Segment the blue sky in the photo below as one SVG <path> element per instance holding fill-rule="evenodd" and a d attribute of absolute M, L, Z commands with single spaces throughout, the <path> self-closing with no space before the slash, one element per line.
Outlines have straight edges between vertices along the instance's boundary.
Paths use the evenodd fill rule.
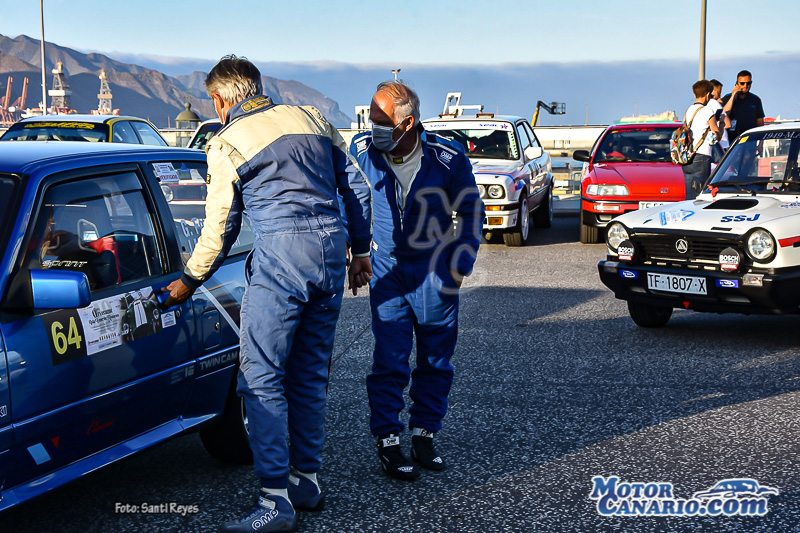
<path fill-rule="evenodd" d="M 479 64 L 552 62 L 617 61 L 648 59 L 697 59 L 699 52 L 700 0 L 604 0 L 536 1 L 405 0 L 392 10 L 389 2 L 345 0 L 223 1 L 149 0 L 127 1 L 105 0 L 44 0 L 46 40 L 83 51 L 187 58 L 214 59 L 231 52 L 264 62 L 339 62 L 363 64 Z M 800 43 L 782 22 L 800 20 L 800 0 L 709 0 L 707 50 L 709 59 L 800 52 Z M 39 36 L 39 4 L 33 0 L 14 2 L 4 0 L 5 8 L 0 11 L 0 34 Z"/>

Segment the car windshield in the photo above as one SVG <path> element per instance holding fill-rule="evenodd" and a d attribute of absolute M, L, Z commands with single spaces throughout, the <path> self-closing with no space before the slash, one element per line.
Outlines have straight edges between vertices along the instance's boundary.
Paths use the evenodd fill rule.
<path fill-rule="evenodd" d="M 209 124 L 201 125 L 200 129 L 191 141 L 188 148 L 198 149 L 202 150 L 210 139 L 214 136 L 221 127 L 221 123 L 211 123 Z"/>
<path fill-rule="evenodd" d="M 14 176 L 0 176 L 0 249 L 5 250 L 6 248 L 5 243 L 14 221 L 15 213 L 11 208 L 14 202 L 18 182 Z"/>
<path fill-rule="evenodd" d="M 471 159 L 491 159 L 514 160 L 519 159 L 519 151 L 514 132 L 509 123 L 502 123 L 509 129 L 435 129 L 436 133 L 444 137 L 458 142 L 463 146 L 467 156 Z"/>
<path fill-rule="evenodd" d="M 12 125 L 0 140 L 25 141 L 46 141 L 50 140 L 69 141 L 88 141 L 93 142 L 106 141 L 108 137 L 108 125 L 77 121 L 73 122 L 63 121 L 48 122 L 44 121 L 36 122 L 20 122 Z"/>
<path fill-rule="evenodd" d="M 644 126 L 635 128 L 612 128 L 605 136 L 594 157 L 594 162 L 671 162 L 670 149 L 670 138 L 675 128 L 671 127 L 662 127 Z"/>
<path fill-rule="evenodd" d="M 773 131 L 742 136 L 731 149 L 713 175 L 710 185 L 724 191 L 731 189 L 753 193 L 764 192 L 797 195 L 800 191 L 800 131 Z"/>

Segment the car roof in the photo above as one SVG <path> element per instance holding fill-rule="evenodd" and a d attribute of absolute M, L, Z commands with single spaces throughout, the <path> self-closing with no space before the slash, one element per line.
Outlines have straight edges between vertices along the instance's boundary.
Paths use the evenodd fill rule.
<path fill-rule="evenodd" d="M 505 115 L 483 116 L 479 117 L 475 115 L 462 115 L 457 117 L 448 116 L 442 117 L 435 117 L 424 120 L 421 122 L 455 122 L 472 121 L 470 122 L 479 121 L 499 121 L 514 122 L 521 119 L 525 121 L 524 117 L 509 115 Z"/>
<path fill-rule="evenodd" d="M 198 151 L 180 148 L 118 143 L 66 141 L 50 141 L 28 142 L 6 141 L 0 143 L 0 171 L 10 173 L 31 173 L 38 168 L 60 162 L 78 161 L 99 154 L 127 156 L 128 160 L 132 154 L 139 154 L 148 158 L 160 155 L 168 155 L 176 157 L 187 155 L 197 156 Z"/>
<path fill-rule="evenodd" d="M 40 122 L 84 122 L 100 124 L 118 120 L 130 120 L 148 122 L 144 119 L 139 117 L 116 115 L 103 115 L 81 114 L 69 114 L 65 115 L 49 115 L 30 117 L 20 120 L 21 123 Z"/>
<path fill-rule="evenodd" d="M 650 122 L 628 123 L 612 124 L 608 126 L 607 130 L 614 129 L 634 129 L 652 127 L 675 128 L 681 125 L 683 122 L 676 122 L 670 121 L 668 122 Z"/>

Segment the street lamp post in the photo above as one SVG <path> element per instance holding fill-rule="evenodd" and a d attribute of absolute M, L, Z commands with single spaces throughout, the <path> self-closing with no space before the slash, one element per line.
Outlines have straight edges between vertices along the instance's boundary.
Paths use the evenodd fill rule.
<path fill-rule="evenodd" d="M 706 22 L 707 4 L 707 0 L 701 0 L 701 21 L 700 44 L 699 76 L 699 80 L 705 79 L 706 34 Z"/>
<path fill-rule="evenodd" d="M 40 0 L 40 9 L 41 31 L 41 41 L 40 45 L 41 59 L 41 70 L 42 102 L 42 115 L 47 115 L 46 90 L 46 81 L 45 58 L 45 46 L 44 27 L 43 4 L 43 0 Z"/>
<path fill-rule="evenodd" d="M 391 71 L 394 75 L 394 81 L 397 81 L 398 79 L 398 74 L 401 70 L 399 67 L 398 69 L 394 69 Z"/>

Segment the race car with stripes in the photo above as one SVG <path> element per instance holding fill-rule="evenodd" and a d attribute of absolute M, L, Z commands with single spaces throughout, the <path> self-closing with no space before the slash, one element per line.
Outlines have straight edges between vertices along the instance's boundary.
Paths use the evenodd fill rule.
<path fill-rule="evenodd" d="M 461 143 L 473 167 L 473 171 L 486 212 L 483 228 L 484 236 L 490 241 L 501 238 L 507 246 L 524 246 L 528 240 L 531 220 L 536 227 L 547 228 L 551 226 L 553 214 L 553 178 L 551 161 L 526 119 L 520 117 L 480 113 L 476 115 L 462 115 L 456 113 L 422 121 L 422 125 L 426 130 Z"/>
<path fill-rule="evenodd" d="M 742 135 L 713 172 L 705 189 L 696 199 L 633 211 L 612 219 L 607 228 L 608 258 L 598 264 L 601 280 L 620 299 L 627 300 L 630 317 L 641 327 L 662 327 L 669 321 L 675 308 L 721 313 L 795 314 L 800 312 L 800 125 L 793 123 L 755 128 Z"/>
<path fill-rule="evenodd" d="M 187 303 L 165 309 L 163 288 L 180 276 L 202 229 L 205 212 L 207 165 L 203 151 L 138 145 L 63 141 L 58 143 L 0 143 L 0 356 L 0 512 L 184 431 L 198 430 L 206 450 L 219 459 L 235 462 L 252 461 L 244 409 L 234 390 L 239 348 L 239 311 L 245 287 L 244 263 L 254 239 L 245 216 L 241 233 L 225 263 Z"/>

